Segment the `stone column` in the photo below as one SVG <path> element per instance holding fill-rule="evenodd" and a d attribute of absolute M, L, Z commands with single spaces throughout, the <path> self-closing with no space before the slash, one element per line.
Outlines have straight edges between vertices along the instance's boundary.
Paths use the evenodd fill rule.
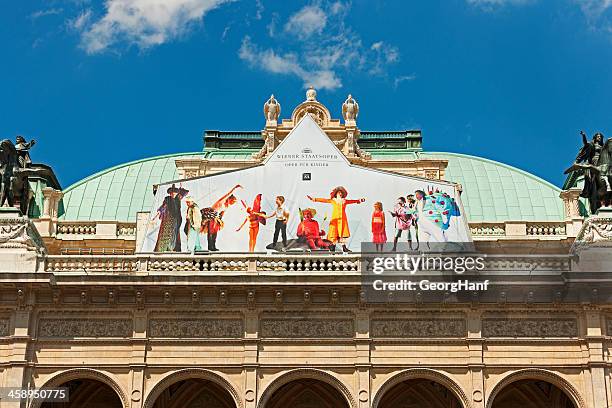
<path fill-rule="evenodd" d="M 602 330 L 602 321 L 601 310 L 597 307 L 585 307 L 585 319 L 587 334 L 586 338 L 588 349 L 588 365 L 591 379 L 590 384 L 592 388 L 590 393 L 592 400 L 590 406 L 603 408 L 608 407 L 608 400 L 606 386 L 606 381 L 605 368 L 607 364 L 604 359 L 604 344 L 605 339 Z"/>
<path fill-rule="evenodd" d="M 13 329 L 11 339 L 9 356 L 7 362 L 9 366 L 4 374 L 4 387 L 10 388 L 29 389 L 29 382 L 26 375 L 28 345 L 31 339 L 29 331 L 31 316 L 31 302 L 26 300 L 28 295 L 25 288 L 19 288 L 17 298 L 17 308 L 14 312 L 11 320 Z M 13 408 L 19 408 L 26 407 L 26 401 L 2 401 L 2 407 Z"/>
<path fill-rule="evenodd" d="M 276 121 L 267 121 L 265 130 L 263 131 L 266 151 L 265 155 L 266 157 L 273 152 L 276 147 L 276 137 L 277 129 L 278 125 Z"/>
<path fill-rule="evenodd" d="M 367 408 L 370 406 L 372 397 L 371 392 L 371 359 L 370 350 L 371 346 L 370 331 L 370 319 L 368 311 L 362 310 L 356 313 L 356 353 L 357 353 L 355 365 L 357 372 L 357 382 L 358 386 L 355 395 L 357 399 L 359 408 Z"/>
<path fill-rule="evenodd" d="M 356 132 L 355 121 L 347 120 L 345 124 L 346 135 L 346 141 L 342 150 L 346 157 L 357 157 L 356 146 Z"/>
<path fill-rule="evenodd" d="M 255 408 L 257 404 L 258 388 L 258 341 L 259 319 L 259 313 L 255 310 L 250 310 L 245 313 L 245 338 L 244 361 L 244 408 Z"/>
<path fill-rule="evenodd" d="M 43 211 L 41 215 L 38 219 L 33 220 L 35 225 L 42 237 L 54 236 L 56 232 L 59 206 L 59 200 L 63 197 L 63 193 L 50 187 L 46 187 L 42 189 L 43 197 Z"/>
<path fill-rule="evenodd" d="M 471 375 L 471 392 L 468 396 L 472 398 L 472 406 L 475 408 L 482 408 L 485 406 L 484 391 L 484 380 L 483 371 L 484 367 L 483 350 L 483 340 L 481 335 L 482 327 L 482 313 L 478 310 L 472 310 L 467 313 L 467 324 L 468 338 L 469 358 L 468 365 Z"/>
<path fill-rule="evenodd" d="M 130 362 L 131 373 L 130 388 L 128 396 L 130 399 L 130 408 L 141 408 L 143 403 L 145 380 L 144 373 L 146 366 L 146 360 L 148 320 L 148 316 L 146 310 L 136 310 L 134 313 L 134 338 L 132 344 L 132 358 Z"/>
<path fill-rule="evenodd" d="M 583 218 L 580 214 L 579 203 L 580 189 L 573 188 L 569 190 L 565 190 L 560 193 L 560 198 L 562 198 L 564 205 L 564 215 L 566 226 L 566 232 L 569 237 L 576 237 L 578 232 L 582 226 L 583 222 Z"/>

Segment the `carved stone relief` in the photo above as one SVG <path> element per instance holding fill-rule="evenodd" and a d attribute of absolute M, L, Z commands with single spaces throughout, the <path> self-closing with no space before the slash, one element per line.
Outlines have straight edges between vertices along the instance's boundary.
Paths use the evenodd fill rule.
<path fill-rule="evenodd" d="M 244 324 L 242 319 L 171 319 L 152 319 L 149 323 L 149 337 L 179 338 L 242 338 L 244 335 Z"/>
<path fill-rule="evenodd" d="M 130 319 L 77 319 L 73 318 L 67 319 L 56 318 L 52 319 L 46 318 L 40 320 L 38 326 L 38 335 L 41 337 L 62 338 L 79 337 L 96 337 L 100 338 L 113 337 L 133 337 L 133 321 Z"/>
<path fill-rule="evenodd" d="M 577 320 L 572 318 L 562 318 L 558 319 L 542 318 L 488 318 L 483 320 L 482 325 L 482 329 L 483 337 L 577 337 L 578 333 L 578 329 Z"/>
<path fill-rule="evenodd" d="M 465 319 L 374 319 L 371 323 L 371 333 L 373 337 L 429 338 L 432 337 L 465 337 L 467 332 Z"/>
<path fill-rule="evenodd" d="M 281 338 L 351 338 L 355 335 L 354 322 L 352 319 L 316 319 L 312 318 L 294 319 L 288 317 L 286 318 L 263 319 L 260 323 L 260 332 L 262 337 Z"/>

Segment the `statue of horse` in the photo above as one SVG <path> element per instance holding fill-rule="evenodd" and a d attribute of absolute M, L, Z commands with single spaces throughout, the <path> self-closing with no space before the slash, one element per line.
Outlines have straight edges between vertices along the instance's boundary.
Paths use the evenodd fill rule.
<path fill-rule="evenodd" d="M 30 188 L 28 180 L 29 169 L 21 167 L 19 161 L 19 154 L 14 144 L 9 139 L 0 141 L 0 208 L 6 204 L 11 207 L 18 203 L 22 214 L 27 215 L 30 201 Z"/>

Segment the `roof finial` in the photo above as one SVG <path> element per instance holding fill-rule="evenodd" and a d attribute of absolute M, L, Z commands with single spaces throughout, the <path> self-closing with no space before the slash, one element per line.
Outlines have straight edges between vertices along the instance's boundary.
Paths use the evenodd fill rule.
<path fill-rule="evenodd" d="M 309 101 L 316 101 L 316 97 L 317 93 L 313 86 L 310 86 L 306 92 L 306 100 Z"/>

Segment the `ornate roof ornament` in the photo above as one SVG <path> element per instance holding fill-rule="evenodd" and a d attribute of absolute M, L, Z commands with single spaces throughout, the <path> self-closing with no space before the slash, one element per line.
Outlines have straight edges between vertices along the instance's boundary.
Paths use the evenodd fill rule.
<path fill-rule="evenodd" d="M 316 100 L 317 93 L 313 86 L 310 86 L 306 92 L 306 101 L 316 101 L 317 99 Z"/>
<path fill-rule="evenodd" d="M 281 110 L 281 106 L 279 102 L 275 98 L 273 94 L 269 98 L 264 105 L 263 112 L 267 123 L 272 122 L 276 123 L 280 116 Z"/>
<path fill-rule="evenodd" d="M 344 102 L 342 106 L 342 113 L 345 123 L 349 123 L 354 125 L 359 112 L 359 106 L 355 99 L 354 99 L 350 93 L 347 98 Z"/>
<path fill-rule="evenodd" d="M 311 115 L 317 124 L 322 127 L 327 127 L 332 119 L 329 110 L 321 103 L 316 99 L 317 93 L 315 89 L 311 86 L 306 92 L 306 100 L 296 107 L 292 115 L 292 120 L 295 125 L 302 117 L 307 114 Z"/>

